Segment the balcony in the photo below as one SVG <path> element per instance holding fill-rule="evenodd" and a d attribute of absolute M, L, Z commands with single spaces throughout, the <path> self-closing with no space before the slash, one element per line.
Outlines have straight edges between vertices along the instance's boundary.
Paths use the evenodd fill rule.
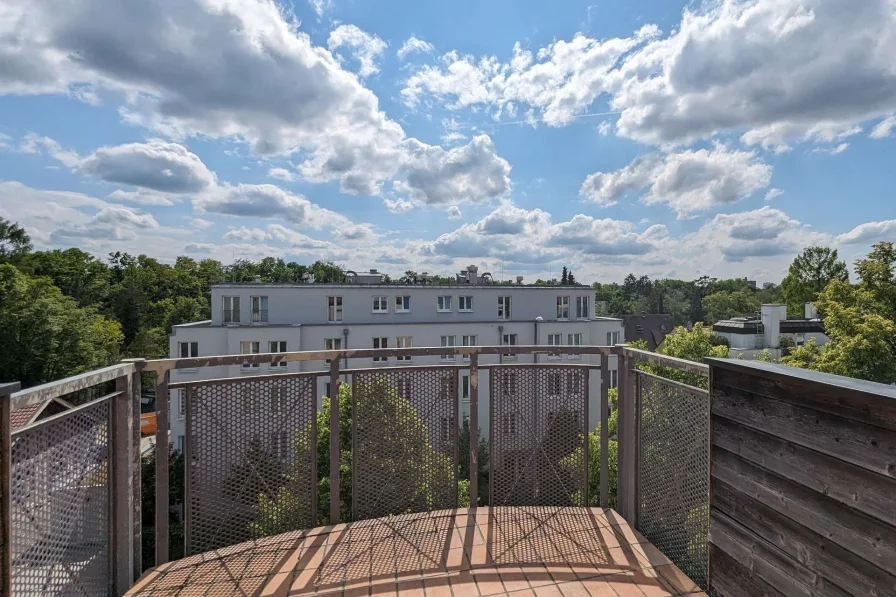
<path fill-rule="evenodd" d="M 0 385 L 2 508 L 0 580 L 14 594 L 106 594 L 471 595 L 700 595 L 710 587 L 717 595 L 887 595 L 896 582 L 896 389 L 754 362 L 714 360 L 701 365 L 619 346 L 491 346 L 328 351 L 133 361 L 28 390 Z M 169 561 L 169 462 L 164 457 L 155 461 L 155 569 L 141 570 L 139 404 L 140 375 L 153 377 L 159 398 L 181 389 L 185 398 L 184 559 Z M 170 383 L 172 370 L 233 365 L 293 362 L 306 371 Z M 62 396 L 79 406 L 12 431 L 13 412 Z M 453 364 L 351 368 L 344 365 L 377 357 L 437 357 L 462 354 Z M 501 364 L 499 355 L 584 355 L 578 363 Z M 461 373 L 469 376 L 469 436 L 462 435 L 459 393 Z M 168 442 L 169 401 L 157 400 L 157 446 Z M 609 358 L 617 359 L 620 385 L 616 410 L 610 417 Z M 479 429 L 487 430 L 488 462 L 480 462 Z M 324 379 L 340 399 L 320 399 Z"/>

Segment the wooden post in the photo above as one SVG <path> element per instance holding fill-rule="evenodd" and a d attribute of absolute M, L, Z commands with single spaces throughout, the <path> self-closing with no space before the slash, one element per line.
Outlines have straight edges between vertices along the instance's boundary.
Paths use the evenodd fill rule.
<path fill-rule="evenodd" d="M 474 353 L 470 355 L 469 389 L 470 393 L 470 416 L 469 423 L 470 427 L 469 442 L 469 481 L 470 507 L 475 509 L 478 505 L 479 490 L 478 485 L 478 439 L 479 418 L 478 414 L 479 396 L 479 377 L 478 354 Z"/>
<path fill-rule="evenodd" d="M 601 461 L 600 462 L 600 507 L 605 508 L 609 507 L 608 496 L 608 439 L 608 407 L 609 369 L 609 357 L 605 352 L 600 355 L 601 373 L 600 396 Z"/>
<path fill-rule="evenodd" d="M 20 383 L 12 383 L 0 384 L 0 595 L 12 595 L 12 565 L 11 561 L 12 541 L 11 512 L 12 471 L 11 436 L 11 395 L 20 389 Z"/>
<path fill-rule="evenodd" d="M 168 386 L 170 379 L 170 370 L 156 375 L 156 425 L 155 448 L 156 455 L 155 462 L 155 563 L 157 567 L 169 561 L 169 511 L 170 507 L 169 498 L 169 424 L 170 402 Z M 190 425 L 190 421 L 186 421 L 185 425 Z"/>
<path fill-rule="evenodd" d="M 132 395 L 133 376 L 129 374 L 116 378 L 116 394 L 111 403 L 111 435 L 110 439 L 111 497 L 112 522 L 111 527 L 112 584 L 113 594 L 123 595 L 133 583 L 134 542 L 133 537 L 135 505 L 137 497 L 133 485 L 134 474 L 133 467 L 134 461 L 131 450 L 138 448 L 132 445 L 133 405 Z"/>
<path fill-rule="evenodd" d="M 635 509 L 637 458 L 636 452 L 637 438 L 637 410 L 634 366 L 634 358 L 624 355 L 620 349 L 617 361 L 619 384 L 618 452 L 619 456 L 618 471 L 618 497 L 617 508 L 624 519 L 631 525 L 635 524 Z"/>
<path fill-rule="evenodd" d="M 339 358 L 332 358 L 330 364 L 330 445 L 330 524 L 334 525 L 340 523 L 340 439 L 339 374 Z"/>

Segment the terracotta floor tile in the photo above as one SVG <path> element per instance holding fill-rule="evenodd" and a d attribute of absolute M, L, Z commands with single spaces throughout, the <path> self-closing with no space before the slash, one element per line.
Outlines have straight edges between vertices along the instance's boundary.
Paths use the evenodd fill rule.
<path fill-rule="evenodd" d="M 452 592 L 448 576 L 424 579 L 424 587 L 426 597 L 452 597 Z"/>

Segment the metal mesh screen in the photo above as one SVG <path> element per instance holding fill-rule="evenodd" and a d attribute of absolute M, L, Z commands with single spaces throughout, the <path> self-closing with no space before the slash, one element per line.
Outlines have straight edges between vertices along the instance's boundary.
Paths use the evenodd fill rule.
<path fill-rule="evenodd" d="M 91 405 L 15 433 L 12 439 L 12 541 L 13 595 L 107 595 L 110 589 L 109 466 L 109 442 L 110 402 L 107 397 Z"/>
<path fill-rule="evenodd" d="M 707 574 L 709 514 L 708 491 L 709 463 L 709 399 L 707 391 L 664 379 L 644 372 L 638 372 L 640 441 L 638 453 L 638 487 L 639 497 L 637 521 L 637 529 L 693 580 L 705 588 Z"/>
<path fill-rule="evenodd" d="M 316 490 L 316 481 L 312 474 L 312 463 L 316 461 L 316 423 L 315 376 L 311 375 L 280 376 L 190 384 L 185 390 L 187 403 L 186 464 L 188 470 L 186 493 L 187 510 L 186 529 L 187 553 L 197 553 L 257 538 L 314 526 L 313 500 Z"/>
<path fill-rule="evenodd" d="M 458 372 L 457 368 L 431 367 L 355 372 L 353 384 L 352 441 L 352 516 L 357 520 L 395 514 L 426 511 L 457 507 L 458 494 Z"/>
<path fill-rule="evenodd" d="M 524 366 L 509 365 L 489 368 L 490 388 L 490 505 L 577 506 L 586 504 L 587 481 L 586 454 L 588 376 L 586 368 L 548 365 Z"/>

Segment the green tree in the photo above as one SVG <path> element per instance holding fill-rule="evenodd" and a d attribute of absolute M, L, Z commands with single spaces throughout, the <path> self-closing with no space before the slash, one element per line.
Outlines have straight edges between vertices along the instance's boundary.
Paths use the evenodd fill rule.
<path fill-rule="evenodd" d="M 19 257 L 29 252 L 32 247 L 29 236 L 23 228 L 16 223 L 11 222 L 3 218 L 0 218 L 0 263 L 12 259 Z"/>
<path fill-rule="evenodd" d="M 617 507 L 618 480 L 618 392 L 616 388 L 608 389 L 608 398 L 612 411 L 608 421 L 608 501 L 611 508 Z M 594 431 L 588 433 L 588 447 L 589 453 L 588 472 L 589 488 L 589 506 L 600 506 L 601 451 L 601 432 L 599 424 Z M 561 466 L 571 474 L 577 475 L 581 469 L 583 456 L 581 446 L 560 462 Z M 573 497 L 573 503 L 581 504 L 583 500 L 577 492 Z"/>
<path fill-rule="evenodd" d="M 817 344 L 815 338 L 810 338 L 804 345 L 792 348 L 787 355 L 781 359 L 781 363 L 789 366 L 810 369 L 816 369 L 818 360 L 820 359 L 822 352 L 822 347 Z"/>
<path fill-rule="evenodd" d="M 759 301 L 753 293 L 745 291 L 717 291 L 703 298 L 703 310 L 706 316 L 705 322 L 708 327 L 721 320 L 729 319 L 736 316 L 747 316 L 752 315 L 759 311 L 760 307 Z"/>
<path fill-rule="evenodd" d="M 0 378 L 20 381 L 25 388 L 111 364 L 118 359 L 122 336 L 120 326 L 92 310 L 80 308 L 74 299 L 67 297 L 47 278 L 30 278 L 11 265 L 0 265 L 0 344 L 4 347 L 0 354 Z"/>
<path fill-rule="evenodd" d="M 48 276 L 65 295 L 73 298 L 83 307 L 94 307 L 101 310 L 107 309 L 110 288 L 110 271 L 107 265 L 90 254 L 75 248 L 64 250 L 43 251 L 31 253 L 19 259 L 16 264 L 19 269 L 33 276 Z"/>
<path fill-rule="evenodd" d="M 479 434 L 478 457 L 478 505 L 487 507 L 489 498 L 489 442 L 483 435 L 480 428 Z M 469 418 L 464 415 L 460 431 L 458 452 L 459 456 L 459 481 L 469 480 L 470 476 L 469 463 L 470 444 L 471 438 Z"/>
<path fill-rule="evenodd" d="M 169 556 L 172 562 L 183 557 L 184 537 L 183 523 L 176 511 L 184 505 L 184 456 L 180 451 L 169 450 L 169 514 L 168 518 L 169 532 Z M 141 491 L 142 547 L 143 571 L 155 566 L 155 459 L 155 451 L 141 460 Z"/>
<path fill-rule="evenodd" d="M 567 285 L 568 283 L 568 271 L 566 266 L 563 266 L 561 276 L 560 284 L 563 285 Z"/>
<path fill-rule="evenodd" d="M 831 280 L 848 281 L 848 272 L 846 263 L 838 259 L 838 252 L 827 247 L 816 247 L 807 247 L 795 258 L 789 269 L 788 275 L 783 280 L 781 286 L 784 298 L 788 307 L 788 312 L 792 315 L 802 315 L 804 311 L 804 304 L 808 302 L 815 302 L 819 295 Z"/>
<path fill-rule="evenodd" d="M 690 331 L 684 327 L 677 327 L 667 336 L 657 352 L 676 358 L 702 363 L 706 357 L 728 358 L 729 354 L 728 347 L 712 335 L 711 329 L 697 322 Z M 708 378 L 702 374 L 692 373 L 669 367 L 643 363 L 639 363 L 638 368 L 662 377 L 704 389 L 708 389 Z M 633 347 L 647 350 L 646 342 L 641 341 L 632 343 Z"/>

